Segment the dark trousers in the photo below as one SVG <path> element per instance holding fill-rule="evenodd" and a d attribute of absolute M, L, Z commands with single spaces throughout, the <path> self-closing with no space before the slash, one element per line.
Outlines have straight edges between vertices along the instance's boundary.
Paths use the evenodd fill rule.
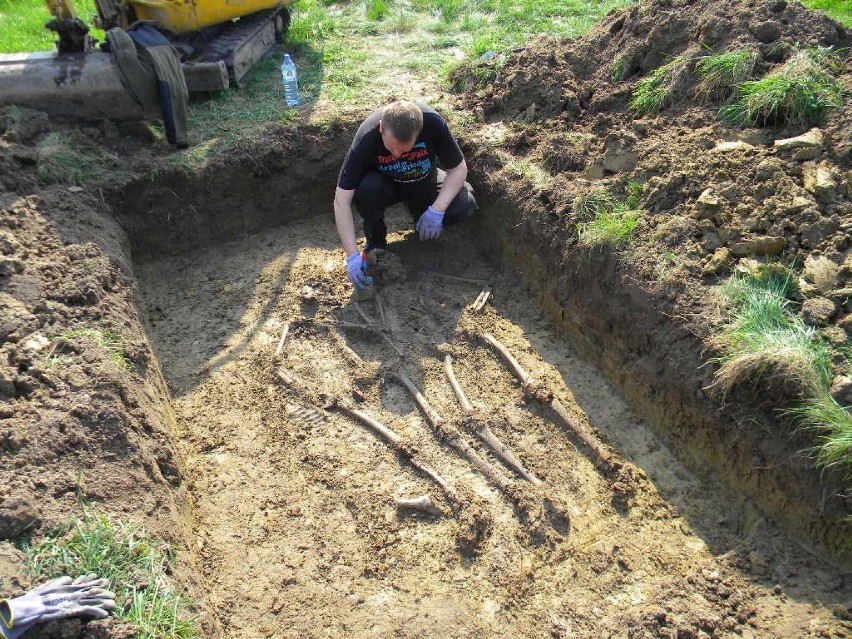
<path fill-rule="evenodd" d="M 366 174 L 355 191 L 354 202 L 363 222 L 367 244 L 371 247 L 385 247 L 387 230 L 384 219 L 385 208 L 393 204 L 404 202 L 413 219 L 417 220 L 436 199 L 446 174 L 442 169 L 436 169 L 429 178 L 410 184 L 397 183 L 376 171 L 371 171 Z M 452 201 L 445 214 L 444 227 L 456 224 L 471 216 L 476 208 L 476 203 L 471 185 L 465 182 L 462 188 Z"/>

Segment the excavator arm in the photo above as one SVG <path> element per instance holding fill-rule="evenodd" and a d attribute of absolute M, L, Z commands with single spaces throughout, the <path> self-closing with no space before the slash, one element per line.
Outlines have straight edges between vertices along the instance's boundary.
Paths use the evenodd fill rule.
<path fill-rule="evenodd" d="M 75 7 L 72 0 L 45 0 L 49 11 L 53 17 L 45 26 L 58 34 L 58 39 L 56 43 L 58 51 L 62 53 L 79 52 L 87 52 L 92 50 L 94 46 L 94 40 L 89 34 L 89 28 L 77 15 Z"/>

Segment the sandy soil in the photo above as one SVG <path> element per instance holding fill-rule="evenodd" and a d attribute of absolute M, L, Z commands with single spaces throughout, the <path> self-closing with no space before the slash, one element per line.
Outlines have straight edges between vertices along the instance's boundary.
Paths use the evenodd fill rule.
<path fill-rule="evenodd" d="M 211 606 L 218 611 L 226 637 L 385 636 L 634 636 L 829 636 L 847 627 L 826 605 L 846 586 L 842 576 L 818 564 L 760 515 L 730 512 L 749 507 L 711 482 L 689 473 L 629 409 L 594 368 L 580 360 L 548 324 L 517 280 L 496 270 L 473 246 L 473 237 L 459 229 L 433 245 L 421 245 L 411 233 L 404 211 L 396 211 L 391 235 L 392 271 L 374 300 L 356 301 L 343 280 L 332 222 L 326 215 L 231 243 L 148 264 L 139 272 L 145 312 L 174 401 L 194 514 L 193 528 Z M 493 483 L 436 433 L 393 372 L 404 371 L 448 425 L 465 430 L 463 413 L 442 368 L 447 353 L 466 396 L 498 437 L 543 484 L 537 488 L 506 467 L 468 431 L 462 437 L 500 476 Z M 489 332 L 512 352 L 526 371 L 564 403 L 573 418 L 613 445 L 612 457 L 625 466 L 628 485 L 616 485 L 569 427 L 546 405 L 526 400 L 521 386 L 491 347 L 477 337 Z M 363 423 L 324 407 L 331 396 L 381 422 L 414 446 L 415 458 L 438 472 L 460 495 L 458 503 Z M 529 517 L 512 492 L 562 505 L 567 520 Z M 394 500 L 429 495 L 442 515 L 400 508 Z M 276 373 L 281 367 L 298 375 L 307 387 L 288 386 Z M 474 509 L 478 534 L 472 543 L 465 510 Z M 492 293 L 481 313 L 472 308 L 482 289 Z M 821 603 L 807 593 L 816 587 L 823 593 Z M 288 332 L 280 355 L 275 355 L 286 326 Z"/>

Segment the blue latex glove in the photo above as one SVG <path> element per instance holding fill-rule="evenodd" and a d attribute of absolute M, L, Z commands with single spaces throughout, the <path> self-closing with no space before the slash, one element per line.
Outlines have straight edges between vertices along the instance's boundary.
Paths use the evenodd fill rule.
<path fill-rule="evenodd" d="M 367 274 L 367 263 L 361 252 L 358 252 L 346 258 L 348 276 L 353 285 L 359 290 L 364 290 L 373 286 L 373 278 Z"/>
<path fill-rule="evenodd" d="M 441 235 L 443 228 L 444 211 L 437 211 L 430 206 L 420 217 L 417 222 L 415 227 L 419 234 L 419 239 L 422 241 L 432 240 L 437 238 Z"/>

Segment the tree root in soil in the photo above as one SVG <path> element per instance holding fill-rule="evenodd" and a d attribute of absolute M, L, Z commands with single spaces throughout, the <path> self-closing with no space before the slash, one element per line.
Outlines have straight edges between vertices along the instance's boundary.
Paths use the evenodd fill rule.
<path fill-rule="evenodd" d="M 613 504 L 617 507 L 626 506 L 635 494 L 636 486 L 639 476 L 635 469 L 616 457 L 596 436 L 570 415 L 564 405 L 556 398 L 551 390 L 539 386 L 538 382 L 531 377 L 503 344 L 490 334 L 482 333 L 482 339 L 495 349 L 521 384 L 525 396 L 528 400 L 535 399 L 540 403 L 550 407 L 556 414 L 560 422 L 572 432 L 581 442 L 593 464 L 607 480 L 614 493 Z"/>
<path fill-rule="evenodd" d="M 483 500 L 465 487 L 454 487 L 434 469 L 418 459 L 418 449 L 396 432 L 365 413 L 352 407 L 346 402 L 334 396 L 318 392 L 296 374 L 280 365 L 277 370 L 277 375 L 285 384 L 299 393 L 307 396 L 311 403 L 322 405 L 323 410 L 336 409 L 348 417 L 366 426 L 381 437 L 398 455 L 438 485 L 448 500 L 459 523 L 459 530 L 457 536 L 457 545 L 461 551 L 467 554 L 475 554 L 492 527 L 492 518 L 484 506 Z M 439 507 L 433 505 L 438 514 L 443 514 Z"/>
<path fill-rule="evenodd" d="M 554 532 L 558 538 L 565 535 L 570 531 L 570 522 L 567 505 L 560 499 L 549 494 L 539 485 L 530 485 L 522 486 L 505 478 L 492 464 L 478 454 L 465 440 L 461 432 L 437 413 L 405 373 L 401 371 L 394 371 L 390 376 L 402 384 L 413 397 L 440 440 L 445 442 L 474 465 L 486 478 L 495 487 L 513 504 L 519 517 L 527 532 L 531 543 L 535 545 L 554 540 Z"/>

